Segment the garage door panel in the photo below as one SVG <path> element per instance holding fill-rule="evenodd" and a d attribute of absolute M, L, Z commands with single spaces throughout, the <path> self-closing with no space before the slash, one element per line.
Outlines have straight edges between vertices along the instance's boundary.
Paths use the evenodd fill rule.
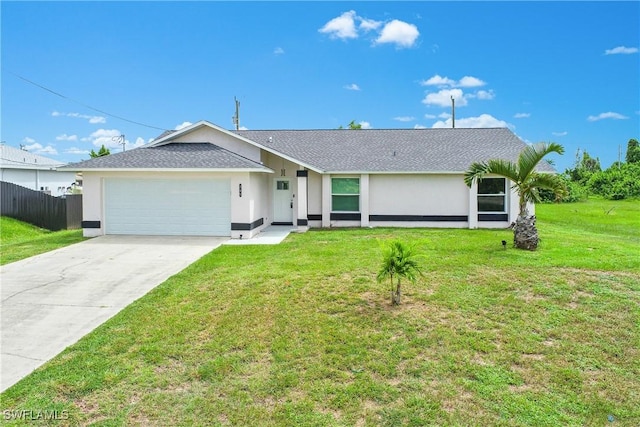
<path fill-rule="evenodd" d="M 230 235 L 230 181 L 221 179 L 209 180 L 132 179 L 106 179 L 105 184 L 105 221 L 107 234 L 177 235 L 199 235 L 226 236 Z"/>

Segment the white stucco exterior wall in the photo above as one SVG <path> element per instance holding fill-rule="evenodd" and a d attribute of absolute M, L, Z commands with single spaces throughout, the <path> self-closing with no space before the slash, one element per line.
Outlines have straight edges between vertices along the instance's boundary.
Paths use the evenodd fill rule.
<path fill-rule="evenodd" d="M 322 191 L 322 184 L 323 176 L 313 171 L 308 171 L 308 181 L 307 179 L 308 191 L 307 195 L 308 201 L 308 215 L 322 215 L 322 202 L 323 198 Z M 321 221 L 310 220 L 310 226 L 321 226 Z"/>
<path fill-rule="evenodd" d="M 464 183 L 461 175 L 370 175 L 370 189 L 369 202 L 371 215 L 467 215 L 469 210 L 468 188 Z"/>
<path fill-rule="evenodd" d="M 231 222 L 236 223 L 250 224 L 257 219 L 259 214 L 264 212 L 264 202 L 256 200 L 257 194 L 264 194 L 268 174 L 243 172 L 230 173 L 210 172 L 196 172 L 192 173 L 164 171 L 160 172 L 99 172 L 83 171 L 83 221 L 100 221 L 100 228 L 83 228 L 84 237 L 93 237 L 105 234 L 104 183 L 105 179 L 112 178 L 153 179 L 174 179 L 179 180 L 202 179 L 226 179 L 230 180 Z M 231 238 L 238 238 L 242 233 L 244 238 L 248 238 L 258 233 L 261 229 L 257 228 L 253 230 L 231 231 Z M 239 197 L 239 184 L 243 185 L 243 196 Z"/>
<path fill-rule="evenodd" d="M 50 195 L 57 197 L 66 194 L 66 189 L 72 185 L 75 181 L 75 172 L 68 172 L 51 170 L 35 169 L 22 169 L 2 168 L 0 171 L 0 180 L 38 191 L 48 191 Z"/>

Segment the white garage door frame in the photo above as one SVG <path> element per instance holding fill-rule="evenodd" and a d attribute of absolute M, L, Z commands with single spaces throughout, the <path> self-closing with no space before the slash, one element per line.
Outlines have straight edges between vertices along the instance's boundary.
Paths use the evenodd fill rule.
<path fill-rule="evenodd" d="M 153 235 L 229 236 L 231 233 L 231 212 L 230 179 L 220 178 L 201 179 L 141 178 L 104 178 L 104 213 L 106 234 Z"/>

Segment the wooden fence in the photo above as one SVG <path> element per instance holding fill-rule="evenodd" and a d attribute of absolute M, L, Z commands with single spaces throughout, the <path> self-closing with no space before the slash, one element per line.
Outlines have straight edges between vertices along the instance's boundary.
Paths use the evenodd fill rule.
<path fill-rule="evenodd" d="M 42 192 L 29 189 L 15 184 L 2 181 L 0 189 L 0 215 L 14 218 L 44 228 L 54 231 L 65 229 L 81 229 L 82 213 L 82 195 L 67 195 L 63 197 L 54 197 Z"/>

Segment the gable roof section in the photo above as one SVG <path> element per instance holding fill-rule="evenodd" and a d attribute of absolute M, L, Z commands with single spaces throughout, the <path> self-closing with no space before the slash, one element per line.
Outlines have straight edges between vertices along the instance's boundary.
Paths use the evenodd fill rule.
<path fill-rule="evenodd" d="M 63 165 L 64 163 L 54 159 L 49 158 L 20 149 L 3 144 L 0 144 L 0 167 L 4 168 L 19 169 L 27 169 L 50 170 Z"/>
<path fill-rule="evenodd" d="M 507 128 L 449 128 L 442 129 L 326 130 L 255 130 L 235 131 L 235 133 L 258 144 L 264 148 L 296 159 L 326 173 L 367 173 L 458 173 L 466 171 L 473 162 L 497 158 L 515 161 L 526 144 Z M 537 170 L 547 172 L 554 172 L 554 168 L 542 162 Z"/>
<path fill-rule="evenodd" d="M 169 130 L 165 131 L 155 139 L 149 143 L 149 147 L 159 146 L 170 143 L 174 140 L 198 129 L 205 127 L 233 137 L 251 145 L 268 151 L 294 163 L 302 164 L 302 166 L 317 172 L 323 172 L 314 166 L 306 163 L 299 159 L 291 157 L 284 153 L 273 150 L 271 147 L 259 144 L 243 136 L 238 132 L 231 131 L 220 127 L 212 123 L 205 120 L 202 120 L 179 130 Z"/>
<path fill-rule="evenodd" d="M 146 146 L 123 152 L 95 158 L 66 166 L 64 170 L 187 170 L 204 171 L 208 170 L 233 171 L 274 172 L 261 164 L 245 158 L 213 144 L 193 142 L 195 143 L 170 143 L 156 147 Z"/>

